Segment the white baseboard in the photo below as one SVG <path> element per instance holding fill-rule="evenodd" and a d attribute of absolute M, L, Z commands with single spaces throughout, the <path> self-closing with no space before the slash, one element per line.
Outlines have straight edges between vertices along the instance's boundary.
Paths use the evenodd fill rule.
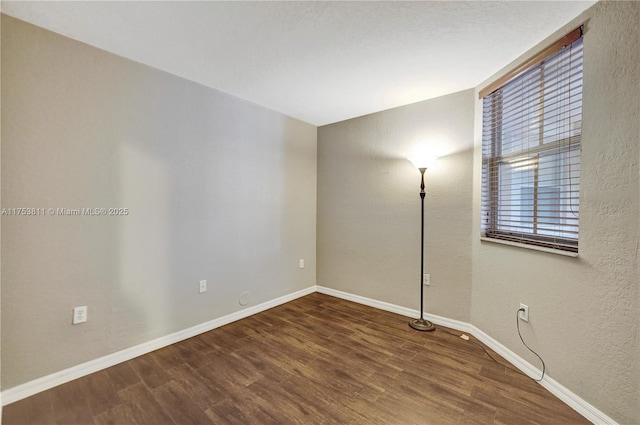
<path fill-rule="evenodd" d="M 424 313 L 424 318 L 436 324 L 471 334 L 524 373 L 529 376 L 537 379 L 541 376 L 542 372 L 493 338 L 471 324 L 434 315 Z M 614 420 L 593 406 L 547 375 L 543 379 L 540 384 L 570 407 L 594 424 L 603 425 L 619 425 Z M 320 286 L 316 286 L 318 292 L 398 314 L 408 317 L 419 317 L 419 311 L 356 295 Z"/>
<path fill-rule="evenodd" d="M 154 340 L 54 373 L 0 392 L 0 413 L 3 406 L 73 380 L 104 369 L 153 351 L 269 309 L 309 294 L 317 292 L 409 317 L 419 317 L 419 311 L 321 286 L 313 286 L 275 299 Z M 468 323 L 425 313 L 424 317 L 435 324 L 470 333 L 527 375 L 533 377 L 541 376 L 541 371 L 476 327 Z M 565 403 L 594 424 L 609 425 L 618 425 L 615 421 L 547 375 L 540 384 Z"/>
<path fill-rule="evenodd" d="M 419 310 L 415 310 L 368 298 L 321 286 L 317 286 L 317 292 L 365 305 L 409 317 L 419 318 Z M 471 326 L 467 323 L 435 315 L 424 313 L 423 317 L 428 320 L 436 324 L 466 332 L 471 332 Z"/>
<path fill-rule="evenodd" d="M 3 406 L 90 374 L 178 342 L 236 321 L 315 292 L 317 288 L 314 286 L 265 302 L 183 330 L 110 354 L 88 362 L 36 379 L 1 392 L 0 399 Z"/>

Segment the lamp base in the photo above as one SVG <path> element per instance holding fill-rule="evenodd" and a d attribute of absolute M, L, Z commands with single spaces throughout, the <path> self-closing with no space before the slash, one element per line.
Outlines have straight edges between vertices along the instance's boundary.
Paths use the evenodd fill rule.
<path fill-rule="evenodd" d="M 432 323 L 421 318 L 419 319 L 415 319 L 409 322 L 409 326 L 414 329 L 420 331 L 434 331 L 435 327 Z"/>

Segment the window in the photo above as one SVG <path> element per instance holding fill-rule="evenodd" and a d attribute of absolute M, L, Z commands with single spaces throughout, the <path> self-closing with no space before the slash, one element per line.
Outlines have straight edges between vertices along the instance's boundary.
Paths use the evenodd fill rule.
<path fill-rule="evenodd" d="M 482 221 L 481 230 L 484 237 L 578 253 L 580 162 L 582 111 L 582 77 L 583 71 L 582 32 L 579 28 L 559 41 L 523 66 L 519 67 L 503 81 L 497 82 L 480 93 L 483 103 L 483 132 Z"/>

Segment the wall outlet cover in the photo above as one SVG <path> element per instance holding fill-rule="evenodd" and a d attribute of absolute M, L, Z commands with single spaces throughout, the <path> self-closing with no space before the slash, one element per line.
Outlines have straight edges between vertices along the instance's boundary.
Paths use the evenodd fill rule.
<path fill-rule="evenodd" d="M 88 311 L 88 307 L 86 306 L 81 306 L 79 307 L 75 307 L 73 310 L 73 319 L 72 324 L 76 324 L 83 323 L 87 321 Z"/>

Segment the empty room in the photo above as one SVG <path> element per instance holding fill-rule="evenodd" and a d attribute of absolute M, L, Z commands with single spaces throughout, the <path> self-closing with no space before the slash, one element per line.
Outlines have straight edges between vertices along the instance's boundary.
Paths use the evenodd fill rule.
<path fill-rule="evenodd" d="M 293 1 L 1 1 L 0 424 L 14 424 L 421 424 L 640 424 L 640 1 Z"/>

